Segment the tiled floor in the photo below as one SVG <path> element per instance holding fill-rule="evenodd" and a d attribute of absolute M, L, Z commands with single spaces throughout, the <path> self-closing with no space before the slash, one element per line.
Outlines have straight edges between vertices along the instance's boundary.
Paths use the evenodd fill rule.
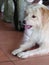
<path fill-rule="evenodd" d="M 0 65 L 49 65 L 49 55 L 43 56 L 32 57 L 25 59 L 21 59 L 16 56 L 14 56 L 11 54 L 12 50 L 14 50 L 16 47 L 17 49 L 20 44 L 20 42 L 23 36 L 23 33 L 21 32 L 15 31 L 14 26 L 13 28 L 12 24 L 7 23 L 9 24 L 3 22 L 0 18 Z"/>

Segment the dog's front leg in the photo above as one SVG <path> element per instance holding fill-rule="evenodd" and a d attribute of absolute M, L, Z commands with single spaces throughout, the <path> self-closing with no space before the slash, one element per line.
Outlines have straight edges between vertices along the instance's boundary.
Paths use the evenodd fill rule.
<path fill-rule="evenodd" d="M 14 50 L 12 53 L 14 55 L 15 55 L 21 52 L 30 48 L 36 44 L 32 41 L 28 41 L 28 42 L 23 43 L 25 44 L 20 45 L 20 47 L 19 48 Z"/>
<path fill-rule="evenodd" d="M 22 52 L 17 55 L 18 57 L 23 58 L 27 58 L 31 56 L 40 55 L 48 54 L 49 50 L 49 49 L 43 49 L 39 48 L 37 49 L 25 52 Z"/>

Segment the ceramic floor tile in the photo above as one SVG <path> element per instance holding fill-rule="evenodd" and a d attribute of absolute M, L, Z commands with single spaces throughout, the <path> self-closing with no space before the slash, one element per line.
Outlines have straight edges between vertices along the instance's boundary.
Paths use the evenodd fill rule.
<path fill-rule="evenodd" d="M 11 62 L 2 62 L 4 63 L 0 63 L 0 65 L 16 65 Z"/>
<path fill-rule="evenodd" d="M 0 62 L 9 61 L 10 61 L 8 57 L 6 56 L 2 50 L 0 50 Z"/>
<path fill-rule="evenodd" d="M 19 58 L 19 61 L 12 61 L 16 64 L 14 65 L 49 65 L 49 56 L 43 56 L 39 57 L 33 57 L 26 59 L 22 59 L 20 60 Z"/>
<path fill-rule="evenodd" d="M 7 32 L 3 31 L 1 32 L 0 33 L 0 46 L 2 49 L 7 55 L 11 60 L 17 60 L 17 57 L 13 56 L 11 53 L 13 50 L 19 47 L 21 39 L 23 35 L 23 33 L 19 32 L 14 32 L 10 31 L 12 32 L 7 31 L 9 32 L 5 31 Z"/>

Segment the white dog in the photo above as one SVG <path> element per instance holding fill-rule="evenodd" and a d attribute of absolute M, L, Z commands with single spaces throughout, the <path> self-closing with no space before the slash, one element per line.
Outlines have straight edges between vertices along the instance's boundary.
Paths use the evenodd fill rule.
<path fill-rule="evenodd" d="M 26 33 L 24 35 L 25 38 L 24 38 L 23 42 L 24 44 L 20 45 L 20 47 L 12 52 L 13 55 L 17 55 L 18 57 L 20 57 L 20 58 L 26 58 L 30 56 L 34 56 L 34 55 L 43 55 L 43 54 L 48 54 L 49 53 L 49 11 L 48 8 L 45 5 L 42 5 L 42 4 L 33 4 L 33 5 L 30 5 L 27 7 L 27 9 L 26 9 L 26 13 L 27 14 L 26 16 L 25 19 L 24 18 L 26 24 L 25 24 L 25 28 L 26 28 L 25 32 L 27 32 L 28 28 L 31 32 L 30 34 L 28 33 L 28 36 L 27 35 Z M 33 50 L 26 51 L 24 52 L 24 50 L 28 49 L 34 46 L 35 45 L 35 43 L 38 43 L 40 46 L 39 48 Z M 27 37 L 26 37 L 27 36 Z M 28 38 L 27 37 L 28 37 Z M 27 38 L 27 39 L 26 38 Z"/>

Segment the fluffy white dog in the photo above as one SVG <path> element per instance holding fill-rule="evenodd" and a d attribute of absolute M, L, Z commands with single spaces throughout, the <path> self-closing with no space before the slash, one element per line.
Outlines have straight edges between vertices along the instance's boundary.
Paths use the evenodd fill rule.
<path fill-rule="evenodd" d="M 21 58 L 26 58 L 30 56 L 39 55 L 48 54 L 49 52 L 49 12 L 48 8 L 44 5 L 40 4 L 32 4 L 34 5 L 29 5 L 26 10 L 26 15 L 25 19 L 24 19 L 26 24 L 25 25 L 26 30 L 25 31 L 23 43 L 25 44 L 20 45 L 20 47 L 12 52 L 13 55 L 16 55 Z M 25 51 L 24 53 L 24 50 L 28 49 L 34 46 L 36 42 L 37 43 L 41 46 L 38 48 L 33 50 Z M 29 33 L 27 34 L 28 29 L 29 30 L 31 31 L 30 35 Z M 26 36 L 27 36 L 27 37 L 26 38 Z"/>

